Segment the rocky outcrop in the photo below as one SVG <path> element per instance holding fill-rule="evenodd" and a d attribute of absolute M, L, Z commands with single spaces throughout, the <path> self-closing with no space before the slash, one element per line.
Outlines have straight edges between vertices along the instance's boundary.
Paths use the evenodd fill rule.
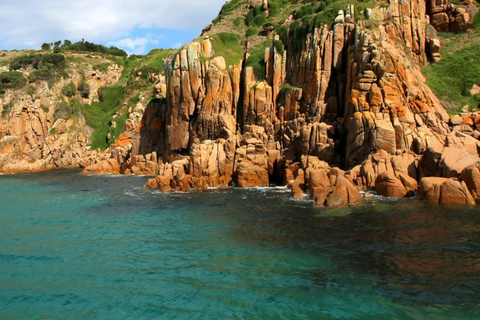
<path fill-rule="evenodd" d="M 464 32 L 472 25 L 474 17 L 478 13 L 478 9 L 473 3 L 458 5 L 453 4 L 446 0 L 431 0 L 427 2 L 427 12 L 430 17 L 430 23 L 436 30 L 441 31 L 460 32 Z"/>
<path fill-rule="evenodd" d="M 74 140 L 61 140 L 58 135 L 67 134 L 72 126 L 82 126 L 81 122 L 58 121 L 54 123 L 35 108 L 24 113 L 32 127 L 15 131 L 31 133 L 17 147 L 35 161 L 48 158 L 45 148 L 48 136 L 55 136 L 55 142 L 76 146 L 73 155 L 64 164 L 82 163 L 86 174 L 98 173 L 152 175 L 146 186 L 164 191 L 181 191 L 231 185 L 242 187 L 268 186 L 272 183 L 290 185 L 294 199 L 310 195 L 317 206 L 338 206 L 362 201 L 360 190 L 376 190 L 378 194 L 391 197 L 413 196 L 418 188 L 421 199 L 442 203 L 471 203 L 480 196 L 480 188 L 476 184 L 479 146 L 476 114 L 450 117 L 425 82 L 421 69 L 428 54 L 432 61 L 438 61 L 440 47 L 434 30 L 425 28 L 428 21 L 438 30 L 462 31 L 471 22 L 475 10 L 451 5 L 443 1 L 408 0 L 402 2 L 392 1 L 386 6 L 365 10 L 367 20 L 358 21 L 353 7 L 349 6 L 339 12 L 333 25 L 302 25 L 277 35 L 274 26 L 267 31 L 273 42 L 263 48 L 263 59 L 254 68 L 248 58 L 259 53 L 256 41 L 247 41 L 243 58 L 233 62 L 218 54 L 219 50 L 213 27 L 204 30 L 201 38 L 185 46 L 165 60 L 165 78 L 154 78 L 155 90 L 161 97 L 147 102 L 140 100 L 130 111 L 124 134 L 106 152 L 95 154 L 95 159 L 80 153 L 88 143 L 88 131 L 76 136 Z M 249 1 L 245 8 L 257 8 L 269 9 L 269 1 Z M 49 151 L 55 161 L 65 157 Z M 14 141 L 10 134 L 4 141 Z M 11 144 L 5 144 L 5 148 L 13 148 Z"/>
<path fill-rule="evenodd" d="M 223 57 L 218 57 L 206 30 L 201 41 L 191 43 L 165 62 L 167 100 L 151 102 L 145 111 L 137 137 L 133 139 L 131 158 L 156 152 L 159 175 L 146 185 L 171 191 L 233 184 L 241 187 L 266 186 L 272 183 L 289 183 L 294 199 L 308 193 L 319 207 L 359 202 L 362 198 L 358 190 L 376 189 L 379 194 L 398 197 L 411 196 L 417 191 L 419 178 L 427 175 L 430 166 L 435 166 L 435 175 L 458 178 L 464 167 L 476 163 L 477 143 L 461 132 L 451 130 L 449 116 L 426 84 L 420 69 L 427 51 L 426 6 L 424 2 L 411 0 L 405 3 L 391 2 L 388 7 L 368 12 L 370 19 L 378 21 L 378 27 L 370 28 L 355 20 L 353 7 L 348 7 L 338 15 L 335 25 L 316 27 L 306 34 L 287 33 L 282 50 L 277 45 L 265 49 L 265 80 L 257 79 L 253 68 L 244 63 L 227 66 Z M 449 148 L 456 148 L 472 156 L 470 160 L 455 161 L 450 159 Z M 431 149 L 446 151 L 445 159 L 429 159 Z"/>
<path fill-rule="evenodd" d="M 458 204 L 462 205 L 467 204 L 475 204 L 474 200 L 467 187 L 464 182 L 453 179 L 437 177 L 425 177 L 420 180 L 418 192 L 420 199 L 428 202 L 444 204 Z"/>
<path fill-rule="evenodd" d="M 35 94 L 29 94 L 24 90 L 7 90 L 0 98 L 0 109 L 2 113 L 0 120 L 0 173 L 17 173 L 47 170 L 57 168 L 87 166 L 97 161 L 99 157 L 96 151 L 91 151 L 89 147 L 92 131 L 86 124 L 85 120 L 81 114 L 72 115 L 74 111 L 65 106 L 68 114 L 60 115 L 56 107 L 61 103 L 65 103 L 62 88 L 72 81 L 77 86 L 84 79 L 89 86 L 91 94 L 84 98 L 80 96 L 77 97 L 87 103 L 98 99 L 97 90 L 101 87 L 112 84 L 119 79 L 122 69 L 115 65 L 110 65 L 107 72 L 96 71 L 89 69 L 83 73 L 73 68 L 68 78 L 62 79 L 50 85 L 45 82 L 33 83 L 28 86 L 34 89 Z M 72 58 L 78 55 L 70 54 Z"/>

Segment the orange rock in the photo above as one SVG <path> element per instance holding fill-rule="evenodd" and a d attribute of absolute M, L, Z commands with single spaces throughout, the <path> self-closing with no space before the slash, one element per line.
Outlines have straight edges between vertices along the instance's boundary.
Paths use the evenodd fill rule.
<path fill-rule="evenodd" d="M 375 189 L 379 195 L 390 197 L 401 198 L 407 196 L 407 190 L 400 179 L 399 179 L 393 174 L 386 171 L 378 175 L 375 181 Z"/>

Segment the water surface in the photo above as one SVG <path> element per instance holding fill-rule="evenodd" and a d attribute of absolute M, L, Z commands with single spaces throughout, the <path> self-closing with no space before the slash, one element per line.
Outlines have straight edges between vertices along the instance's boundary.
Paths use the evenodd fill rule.
<path fill-rule="evenodd" d="M 288 191 L 281 189 L 221 189 L 181 194 L 166 194 L 141 188 L 147 177 L 80 176 L 77 171 L 53 171 L 43 173 L 0 177 L 0 319 L 476 319 L 480 318 L 480 209 L 473 207 L 435 206 L 419 203 L 413 199 L 393 201 L 376 197 L 362 205 L 330 210 L 313 208 L 310 202 L 292 200 Z"/>

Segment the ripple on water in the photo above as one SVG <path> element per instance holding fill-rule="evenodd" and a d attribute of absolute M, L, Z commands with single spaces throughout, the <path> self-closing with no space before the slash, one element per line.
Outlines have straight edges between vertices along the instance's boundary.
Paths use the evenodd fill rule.
<path fill-rule="evenodd" d="M 141 188 L 149 177 L 81 176 L 75 171 L 57 171 L 35 175 L 1 176 L 0 184 L 0 318 L 191 319 L 329 319 L 352 318 L 377 319 L 476 319 L 480 314 L 478 305 L 480 242 L 480 217 L 478 208 L 445 207 L 422 204 L 413 199 L 391 201 L 377 195 L 362 204 L 333 209 L 314 208 L 309 198 L 294 201 L 285 187 L 247 189 L 221 188 L 195 192 L 166 194 Z"/>

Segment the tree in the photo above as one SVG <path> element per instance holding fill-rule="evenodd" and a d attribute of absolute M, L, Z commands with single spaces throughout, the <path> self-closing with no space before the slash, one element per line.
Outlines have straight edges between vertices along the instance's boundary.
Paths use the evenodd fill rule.
<path fill-rule="evenodd" d="M 46 50 L 47 51 L 51 49 L 51 48 L 50 44 L 46 43 L 43 43 L 41 47 L 42 50 Z"/>
<path fill-rule="evenodd" d="M 58 48 L 61 44 L 61 40 L 57 41 L 54 43 L 54 49 Z"/>
<path fill-rule="evenodd" d="M 72 43 L 70 40 L 66 39 L 67 40 L 64 40 L 63 46 L 65 47 L 69 47 Z"/>

